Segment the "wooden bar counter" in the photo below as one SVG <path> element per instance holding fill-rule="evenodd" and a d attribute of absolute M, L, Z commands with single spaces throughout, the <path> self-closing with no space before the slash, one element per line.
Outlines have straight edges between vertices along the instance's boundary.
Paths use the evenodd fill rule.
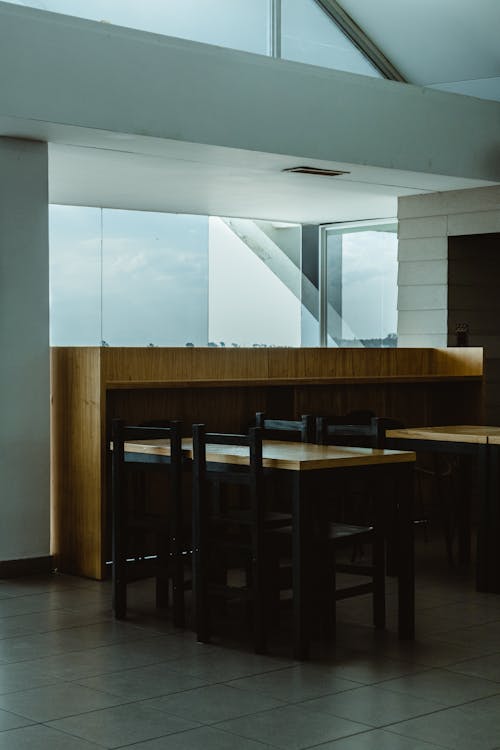
<path fill-rule="evenodd" d="M 214 431 L 244 431 L 258 410 L 280 418 L 296 418 L 302 414 L 341 414 L 354 409 L 371 409 L 379 415 L 401 419 L 408 425 L 476 424 L 482 421 L 483 349 L 473 348 L 414 349 L 380 349 L 180 348 L 146 348 L 52 348 L 52 550 L 60 570 L 99 579 L 106 575 L 106 561 L 110 558 L 107 498 L 107 438 L 111 419 L 117 416 L 134 423 L 155 419 L 182 419 L 188 435 L 192 422 L 204 422 Z"/>

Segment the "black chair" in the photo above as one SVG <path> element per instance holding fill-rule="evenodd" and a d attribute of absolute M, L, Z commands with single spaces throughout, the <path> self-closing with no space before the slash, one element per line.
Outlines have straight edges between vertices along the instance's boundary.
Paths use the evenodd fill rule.
<path fill-rule="evenodd" d="M 339 481 L 337 498 L 321 503 L 323 532 L 319 534 L 330 562 L 329 567 L 332 573 L 329 621 L 334 628 L 336 619 L 336 601 L 372 592 L 374 626 L 385 627 L 385 541 L 383 535 L 374 531 L 374 515 L 380 515 L 380 509 L 374 506 L 372 494 L 376 488 L 372 479 L 365 478 L 364 472 L 346 470 L 343 483 Z M 340 417 L 318 417 L 316 421 L 316 443 L 323 445 L 374 448 L 379 446 L 382 426 L 371 411 L 356 412 Z M 338 588 L 335 578 L 337 573 L 365 576 L 371 578 L 370 582 Z M 371 562 L 363 563 L 358 560 L 359 552 L 367 544 L 372 546 Z M 338 550 L 349 545 L 352 549 L 351 559 L 339 563 Z M 339 513 L 342 520 L 335 519 L 335 513 Z"/>
<path fill-rule="evenodd" d="M 326 445 L 353 446 L 373 448 L 378 448 L 381 438 L 382 422 L 371 412 L 353 412 L 344 416 L 331 416 L 327 417 L 321 416 L 316 419 L 316 443 Z"/>
<path fill-rule="evenodd" d="M 377 627 L 383 627 L 385 623 L 385 596 L 384 549 L 383 544 L 374 545 L 374 535 L 372 527 L 347 523 L 326 521 L 320 509 L 316 519 L 315 545 L 317 554 L 314 576 L 316 581 L 315 590 L 319 593 L 318 610 L 330 631 L 334 630 L 336 621 L 336 601 L 353 596 L 369 593 L 374 593 L 374 621 Z M 264 413 L 260 412 L 256 414 L 256 424 L 262 428 L 264 439 L 298 440 L 305 442 L 313 442 L 316 430 L 314 418 L 310 415 L 304 415 L 297 421 L 266 418 Z M 366 411 L 350 412 L 345 420 L 337 420 L 336 426 L 339 430 L 338 438 L 340 442 L 352 436 L 353 423 L 357 438 L 372 442 L 376 441 L 379 428 L 375 422 L 373 413 Z M 359 547 L 368 542 L 374 547 L 374 558 L 376 565 L 348 564 L 337 562 L 340 548 Z M 338 588 L 336 572 L 350 573 L 372 578 L 372 582 Z M 333 420 L 319 418 L 316 426 L 321 428 L 323 432 L 315 442 L 328 444 L 329 440 L 325 438 L 325 431 L 333 426 Z M 290 528 L 279 531 L 282 539 L 286 533 L 292 533 Z M 326 505 L 316 502 L 315 505 L 320 507 Z M 281 546 L 281 553 L 287 547 Z M 327 593 L 322 598 L 321 591 Z M 326 504 L 330 504 L 327 498 Z"/>
<path fill-rule="evenodd" d="M 279 528 L 290 524 L 290 515 L 267 511 L 265 506 L 264 475 L 262 461 L 262 431 L 253 427 L 247 435 L 207 433 L 204 425 L 193 425 L 193 530 L 194 552 L 193 580 L 195 596 L 195 618 L 197 637 L 200 642 L 209 642 L 212 629 L 212 608 L 215 599 L 243 601 L 246 611 L 250 611 L 253 624 L 254 648 L 257 653 L 265 653 L 267 646 L 269 599 L 274 590 L 270 585 L 269 560 L 274 558 L 276 546 L 273 535 Z M 236 463 L 207 462 L 207 444 L 241 446 L 248 455 L 248 462 Z M 240 488 L 239 492 L 224 496 L 224 490 L 233 486 Z M 235 568 L 241 569 L 241 576 L 235 580 Z"/>
<path fill-rule="evenodd" d="M 420 525 L 424 528 L 425 538 L 427 542 L 427 528 L 429 521 L 428 501 L 437 508 L 440 522 L 445 541 L 447 560 L 450 566 L 454 566 L 454 544 L 456 532 L 466 536 L 470 533 L 469 519 L 463 519 L 463 524 L 459 527 L 458 520 L 461 516 L 460 508 L 456 509 L 454 500 L 460 494 L 456 491 L 457 477 L 460 457 L 447 454 L 433 452 L 428 454 L 418 453 L 415 468 L 415 503 L 419 506 L 418 516 L 414 521 L 415 525 Z M 402 429 L 406 426 L 400 421 L 381 417 L 377 422 L 377 447 L 383 448 L 385 444 L 385 431 L 393 429 Z"/>
<path fill-rule="evenodd" d="M 125 619 L 127 612 L 127 584 L 145 578 L 154 577 L 156 581 L 156 605 L 160 607 L 168 605 L 170 584 L 172 584 L 173 621 L 176 626 L 182 627 L 185 621 L 184 594 L 186 586 L 184 573 L 187 549 L 191 546 L 186 543 L 182 493 L 182 477 L 184 460 L 182 452 L 181 422 L 171 421 L 168 426 L 138 426 L 126 425 L 120 418 L 112 421 L 112 568 L 113 609 L 117 619 Z M 151 507 L 144 493 L 145 483 L 135 481 L 130 469 L 144 463 L 159 465 L 162 470 L 162 494 L 160 507 Z M 140 453 L 130 453 L 125 458 L 124 443 L 128 441 L 164 439 L 171 455 L 167 457 L 147 456 Z"/>
<path fill-rule="evenodd" d="M 311 415 L 302 415 L 300 420 L 274 419 L 267 418 L 265 412 L 257 412 L 255 416 L 255 426 L 264 430 L 263 439 L 292 441 L 314 443 L 314 417 Z"/>

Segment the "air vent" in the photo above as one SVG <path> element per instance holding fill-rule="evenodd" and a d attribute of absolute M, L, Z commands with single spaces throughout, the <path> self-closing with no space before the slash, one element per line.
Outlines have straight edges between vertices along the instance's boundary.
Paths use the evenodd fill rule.
<path fill-rule="evenodd" d="M 334 177 L 339 176 L 350 173 L 347 171 L 328 169 L 324 169 L 315 167 L 305 166 L 296 166 L 298 167 L 288 168 L 284 169 L 283 172 L 314 175 L 319 176 Z"/>

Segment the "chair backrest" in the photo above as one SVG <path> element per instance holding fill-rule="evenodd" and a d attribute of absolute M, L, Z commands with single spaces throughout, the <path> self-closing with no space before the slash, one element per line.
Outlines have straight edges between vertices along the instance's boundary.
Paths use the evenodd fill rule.
<path fill-rule="evenodd" d="M 268 419 L 264 412 L 257 412 L 255 416 L 255 423 L 256 427 L 261 428 L 263 439 L 305 442 L 314 442 L 314 417 L 311 415 L 302 415 L 300 420 Z"/>
<path fill-rule="evenodd" d="M 164 426 L 160 427 L 156 426 L 128 425 L 121 419 L 113 419 L 111 432 L 113 447 L 112 456 L 113 502 L 117 502 L 122 493 L 123 469 L 125 451 L 124 446 L 126 442 L 138 440 L 150 440 L 163 439 L 168 441 L 170 450 L 170 456 L 167 464 L 170 472 L 170 483 L 172 494 L 179 499 L 181 491 L 182 467 L 184 460 L 182 452 L 182 423 L 176 420 L 170 422 L 168 427 Z M 144 463 L 144 456 L 137 454 L 137 459 Z M 130 457 L 133 462 L 135 456 L 132 453 Z"/>
<path fill-rule="evenodd" d="M 251 428 L 248 434 L 220 433 L 206 432 L 205 425 L 201 424 L 193 424 L 193 471 L 196 476 L 207 471 L 206 445 L 224 445 L 248 447 L 249 464 L 237 464 L 227 463 L 227 474 L 230 474 L 233 468 L 235 474 L 257 475 L 262 472 L 262 447 L 263 431 L 258 428 Z"/>
<path fill-rule="evenodd" d="M 376 448 L 378 446 L 378 432 L 377 421 L 375 417 L 371 417 L 368 422 L 354 421 L 351 415 L 347 415 L 342 417 L 337 416 L 329 417 L 318 417 L 316 420 L 316 443 L 326 445 L 353 446 Z"/>
<path fill-rule="evenodd" d="M 263 501 L 262 431 L 258 428 L 250 428 L 248 435 L 223 433 L 210 433 L 205 431 L 205 424 L 193 424 L 193 470 L 192 474 L 193 488 L 193 519 L 195 547 L 200 534 L 200 528 L 205 522 L 210 513 L 210 496 L 208 488 L 209 481 L 213 478 L 218 493 L 221 485 L 228 484 L 245 485 L 249 487 L 249 502 L 250 518 L 256 529 L 261 532 L 264 512 Z M 217 445 L 240 446 L 248 448 L 248 463 L 225 463 L 222 457 L 221 464 L 216 472 L 211 472 L 207 464 L 207 445 Z"/>
<path fill-rule="evenodd" d="M 316 442 L 325 445 L 356 446 L 374 448 L 383 448 L 385 441 L 385 430 L 399 428 L 404 425 L 397 420 L 383 417 L 374 417 L 371 412 L 354 412 L 341 417 L 317 417 L 316 422 Z"/>

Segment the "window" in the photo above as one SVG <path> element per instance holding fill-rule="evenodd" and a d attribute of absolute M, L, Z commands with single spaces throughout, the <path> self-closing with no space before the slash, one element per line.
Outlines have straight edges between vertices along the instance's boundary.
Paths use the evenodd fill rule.
<path fill-rule="evenodd" d="M 397 237 L 395 224 L 367 223 L 328 227 L 323 230 L 322 249 L 322 306 L 324 321 L 322 328 L 322 338 L 326 346 L 397 346 Z"/>
<path fill-rule="evenodd" d="M 281 53 L 283 58 L 309 64 L 376 77 L 382 77 L 380 73 L 355 45 L 351 42 L 326 13 L 314 0 L 282 0 L 281 21 Z"/>
<path fill-rule="evenodd" d="M 115 25 L 266 55 L 281 56 L 285 59 L 372 76 L 382 75 L 341 30 L 315 0 L 6 0 L 11 3 Z M 281 50 L 280 55 L 273 48 L 272 40 L 277 39 Z M 273 14 L 272 5 L 277 10 Z"/>

